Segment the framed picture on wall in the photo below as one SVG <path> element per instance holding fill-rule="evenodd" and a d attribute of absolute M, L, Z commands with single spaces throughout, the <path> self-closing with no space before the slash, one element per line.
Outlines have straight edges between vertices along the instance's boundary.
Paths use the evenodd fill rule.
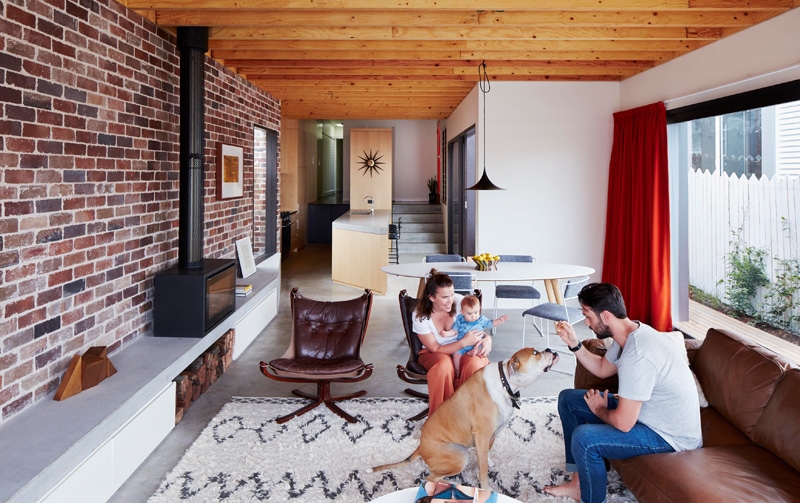
<path fill-rule="evenodd" d="M 243 197 L 244 180 L 243 167 L 243 148 L 218 142 L 217 147 L 217 163 L 216 168 L 217 190 L 217 199 L 220 200 Z"/>

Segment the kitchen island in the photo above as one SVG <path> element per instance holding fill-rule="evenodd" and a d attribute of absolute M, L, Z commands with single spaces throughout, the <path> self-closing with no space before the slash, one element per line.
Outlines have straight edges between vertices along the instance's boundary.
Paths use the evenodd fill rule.
<path fill-rule="evenodd" d="M 376 209 L 372 213 L 367 210 L 350 210 L 332 223 L 332 278 L 334 282 L 362 289 L 368 288 L 381 295 L 387 294 L 387 275 L 380 269 L 388 264 L 388 227 L 391 222 L 391 210 Z"/>

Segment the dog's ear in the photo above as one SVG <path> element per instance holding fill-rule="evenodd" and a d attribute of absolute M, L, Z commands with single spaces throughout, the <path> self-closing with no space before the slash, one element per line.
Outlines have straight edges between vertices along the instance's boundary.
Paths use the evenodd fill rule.
<path fill-rule="evenodd" d="M 512 367 L 515 371 L 519 370 L 520 366 L 520 363 L 518 358 L 514 357 L 511 363 L 512 363 Z"/>

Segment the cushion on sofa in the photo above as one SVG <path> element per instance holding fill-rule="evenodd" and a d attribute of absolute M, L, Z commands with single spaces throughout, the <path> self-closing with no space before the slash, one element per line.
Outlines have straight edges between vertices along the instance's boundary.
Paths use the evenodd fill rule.
<path fill-rule="evenodd" d="M 714 409 L 710 407 L 701 408 L 700 414 L 703 443 L 703 447 L 721 446 L 730 445 L 749 445 L 753 442 L 735 426 Z"/>
<path fill-rule="evenodd" d="M 744 338 L 726 331 L 717 330 L 712 328 L 708 332 L 704 342 L 700 347 L 694 360 L 693 368 L 704 391 L 709 404 L 745 434 L 749 436 L 767 404 L 788 363 L 778 355 Z"/>
<path fill-rule="evenodd" d="M 706 447 L 699 449 L 675 453 L 640 456 L 626 460 L 615 460 L 611 463 L 621 476 L 626 486 L 634 495 L 640 503 L 666 502 L 685 503 L 712 503 L 797 502 L 800 491 L 800 475 L 789 466 L 764 448 L 752 444 L 745 446 Z"/>
<path fill-rule="evenodd" d="M 752 433 L 751 437 L 754 442 L 767 448 L 796 470 L 800 471 L 800 369 L 792 368 L 785 373 Z"/>

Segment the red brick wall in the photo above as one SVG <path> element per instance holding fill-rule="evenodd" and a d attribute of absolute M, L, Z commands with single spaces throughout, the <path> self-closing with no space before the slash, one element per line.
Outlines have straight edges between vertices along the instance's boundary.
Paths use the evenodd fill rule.
<path fill-rule="evenodd" d="M 0 267 L 0 423 L 55 391 L 72 355 L 103 344 L 113 352 L 142 336 L 152 335 L 153 274 L 177 263 L 179 116 L 179 57 L 174 37 L 112 0 L 87 2 L 24 0 L 0 3 Z M 252 126 L 257 125 L 279 131 L 279 102 L 208 59 L 206 125 L 205 257 L 234 258 L 234 240 L 252 234 Z M 246 197 L 217 202 L 215 195 L 216 140 L 245 147 Z"/>

